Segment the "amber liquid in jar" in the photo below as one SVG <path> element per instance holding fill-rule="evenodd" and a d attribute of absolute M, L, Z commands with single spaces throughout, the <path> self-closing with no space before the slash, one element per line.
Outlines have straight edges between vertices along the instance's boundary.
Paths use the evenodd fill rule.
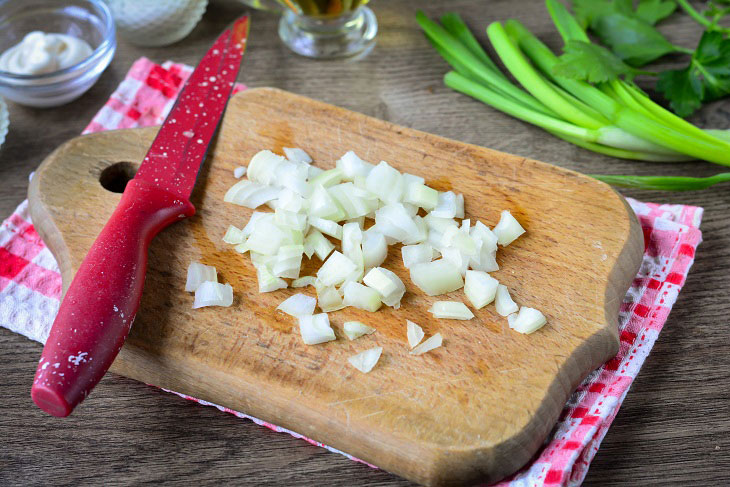
<path fill-rule="evenodd" d="M 366 4 L 369 0 L 278 0 L 283 4 L 290 8 L 294 8 L 299 12 L 307 16 L 322 17 L 337 17 L 344 13 L 352 11 Z"/>

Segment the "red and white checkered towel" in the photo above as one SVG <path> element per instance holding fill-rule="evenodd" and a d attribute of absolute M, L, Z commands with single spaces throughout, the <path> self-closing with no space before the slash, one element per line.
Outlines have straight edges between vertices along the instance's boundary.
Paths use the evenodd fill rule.
<path fill-rule="evenodd" d="M 701 240 L 700 225 L 703 208 L 680 205 L 662 205 L 629 200 L 643 228 L 645 243 L 643 263 L 621 306 L 619 318 L 621 345 L 618 355 L 591 374 L 572 395 L 544 446 L 534 459 L 518 473 L 498 484 L 503 487 L 554 486 L 580 485 L 601 442 L 664 324 L 693 263 L 695 251 Z M 37 341 L 44 342 L 58 308 L 61 291 L 61 279 L 56 262 L 32 226 L 25 201 L 0 226 L 0 325 Z M 125 79 L 86 129 L 85 133 L 112 129 L 154 125 L 162 122 L 184 80 L 192 72 L 189 66 L 167 62 L 161 66 L 143 58 L 135 62 Z M 279 432 L 284 432 L 357 460 L 351 456 L 293 432 L 238 412 L 187 396 L 181 396 L 205 405 L 211 405 Z"/>

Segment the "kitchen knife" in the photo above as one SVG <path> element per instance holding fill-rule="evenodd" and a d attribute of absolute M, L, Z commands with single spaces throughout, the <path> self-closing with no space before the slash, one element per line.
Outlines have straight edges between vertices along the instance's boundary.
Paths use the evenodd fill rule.
<path fill-rule="evenodd" d="M 120 202 L 85 257 L 64 297 L 41 356 L 31 390 L 32 399 L 42 410 L 59 417 L 67 416 L 90 392 L 106 372 L 122 347 L 139 307 L 145 278 L 148 246 L 155 235 L 168 225 L 194 214 L 196 210 L 189 200 L 196 178 L 229 98 L 238 73 L 248 34 L 249 20 L 245 15 L 239 19 L 217 39 L 191 75 L 158 133 L 134 178 L 127 184 Z"/>

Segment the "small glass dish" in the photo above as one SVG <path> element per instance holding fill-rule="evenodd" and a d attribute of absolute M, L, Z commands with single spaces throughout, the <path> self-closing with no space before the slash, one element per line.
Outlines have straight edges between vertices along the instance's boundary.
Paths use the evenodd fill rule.
<path fill-rule="evenodd" d="M 123 39 L 137 46 L 150 47 L 165 46 L 176 42 L 184 38 L 191 32 L 201 19 L 207 7 L 208 0 L 105 0 L 113 14 L 118 32 Z"/>
<path fill-rule="evenodd" d="M 110 63 L 116 50 L 115 27 L 110 9 L 100 0 L 66 0 L 62 2 L 51 0 L 9 0 L 0 3 L 0 53 L 20 43 L 26 34 L 33 31 L 67 34 L 84 40 L 92 47 L 93 51 L 89 57 L 78 63 L 64 69 L 49 73 L 34 75 L 21 75 L 0 71 L 0 95 L 19 104 L 37 107 L 50 107 L 65 104 L 79 97 L 91 87 Z"/>
<path fill-rule="evenodd" d="M 7 107 L 3 99 L 0 96 L 0 148 L 5 140 L 8 131 L 9 125 L 9 116 Z"/>

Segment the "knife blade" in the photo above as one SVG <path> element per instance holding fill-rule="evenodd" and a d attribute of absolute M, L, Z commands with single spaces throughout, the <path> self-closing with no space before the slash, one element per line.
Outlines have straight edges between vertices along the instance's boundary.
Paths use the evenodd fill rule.
<path fill-rule="evenodd" d="M 174 222 L 193 215 L 196 210 L 189 200 L 199 171 L 220 121 L 238 74 L 248 35 L 249 19 L 246 15 L 235 21 L 230 29 L 224 31 L 204 56 L 187 81 L 151 146 L 134 178 L 128 183 L 114 212 L 91 247 L 65 294 L 40 358 L 30 394 L 36 405 L 51 415 L 65 417 L 86 397 L 103 376 L 123 346 L 138 309 L 143 289 L 149 244 L 157 233 Z"/>

